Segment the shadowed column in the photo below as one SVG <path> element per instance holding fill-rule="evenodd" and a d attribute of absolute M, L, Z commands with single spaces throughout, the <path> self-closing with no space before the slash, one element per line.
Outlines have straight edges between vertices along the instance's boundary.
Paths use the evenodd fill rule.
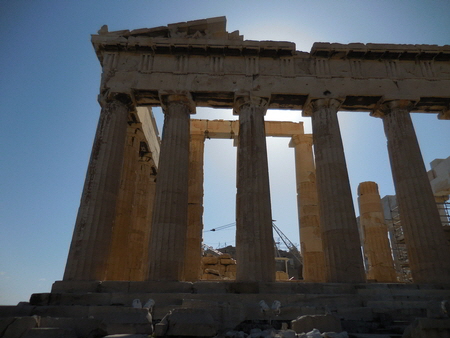
<path fill-rule="evenodd" d="M 133 224 L 132 214 L 133 200 L 135 195 L 136 185 L 136 178 L 139 155 L 139 140 L 136 135 L 138 126 L 136 123 L 130 123 L 127 129 L 127 139 L 124 152 L 124 157 L 119 194 L 117 200 L 116 213 L 112 233 L 107 266 L 106 280 L 129 280 L 129 261 L 130 249 L 129 234 Z"/>
<path fill-rule="evenodd" d="M 205 136 L 203 132 L 199 134 L 191 134 L 190 138 L 189 183 L 188 214 L 188 224 L 186 238 L 185 260 L 184 267 L 184 280 L 189 281 L 195 281 L 200 279 L 201 275 L 201 252 L 203 221 L 203 187 L 204 175 L 203 171 L 204 157 L 204 146 Z"/>
<path fill-rule="evenodd" d="M 240 97 L 236 100 L 235 109 L 239 116 L 239 133 L 237 153 L 237 176 L 236 237 L 237 271 L 236 279 L 240 281 L 258 281 L 269 282 L 275 280 L 275 267 L 274 250 L 268 169 L 267 154 L 265 134 L 264 118 L 267 102 L 263 97 Z"/>
<path fill-rule="evenodd" d="M 381 115 L 384 125 L 392 171 L 402 226 L 404 233 L 412 277 L 415 283 L 427 283 L 450 282 L 450 247 L 447 243 L 437 207 L 425 168 L 417 139 L 409 112 L 413 106 L 411 102 L 406 100 L 395 100 L 383 105 Z"/>
<path fill-rule="evenodd" d="M 102 102 L 102 108 L 91 155 L 76 222 L 63 280 L 101 280 L 105 279 L 107 260 L 116 208 L 117 198 L 119 192 L 121 172 L 123 162 L 128 116 L 129 111 L 133 109 L 129 97 L 124 94 L 119 94 L 114 97 Z"/>
<path fill-rule="evenodd" d="M 150 264 L 148 280 L 157 280 L 176 281 L 181 280 L 183 267 L 187 224 L 188 188 L 189 149 L 190 127 L 190 115 L 194 110 L 192 103 L 187 96 L 173 94 L 163 96 L 165 116 L 155 196 L 150 246 L 149 250 Z"/>
<path fill-rule="evenodd" d="M 294 135 L 291 140 L 290 146 L 295 148 L 295 156 L 297 193 L 300 233 L 301 249 L 303 260 L 303 280 L 309 282 L 325 282 L 325 263 L 321 232 L 320 225 L 318 200 L 317 196 L 315 166 L 312 151 L 312 135 Z"/>
<path fill-rule="evenodd" d="M 128 237 L 128 245 L 129 249 L 127 266 L 130 281 L 142 281 L 147 278 L 149 265 L 149 255 L 148 251 L 152 222 L 153 206 L 155 194 L 156 169 L 154 163 L 151 159 L 152 155 L 150 151 L 142 129 L 139 129 L 137 135 L 140 144 L 139 159 L 136 170 L 136 185 L 132 211 L 132 222 L 130 226 Z"/>
<path fill-rule="evenodd" d="M 312 114 L 312 122 L 316 169 L 316 180 L 319 203 L 320 221 L 325 257 L 327 282 L 365 282 L 365 275 L 360 247 L 360 242 L 345 159 L 343 146 L 338 121 L 337 114 L 340 102 L 334 99 L 320 99 L 311 102 Z"/>
<path fill-rule="evenodd" d="M 363 244 L 364 252 L 367 257 L 369 265 L 367 275 L 368 279 L 386 283 L 393 282 L 397 282 L 397 279 L 393 262 L 391 249 L 389 243 L 387 227 L 384 221 L 384 216 L 380 196 L 378 190 L 378 185 L 374 182 L 361 182 L 358 187 L 358 197 L 360 213 L 360 222 L 364 237 L 364 242 Z"/>

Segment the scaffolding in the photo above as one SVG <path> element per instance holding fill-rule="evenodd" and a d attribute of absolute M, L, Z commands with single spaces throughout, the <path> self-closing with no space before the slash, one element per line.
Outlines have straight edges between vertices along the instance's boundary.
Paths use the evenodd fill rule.
<path fill-rule="evenodd" d="M 412 279 L 409 263 L 408 255 L 403 230 L 401 223 L 400 214 L 398 210 L 398 206 L 389 204 L 389 209 L 390 215 L 385 215 L 385 220 L 388 227 L 389 236 L 395 268 L 399 281 L 400 282 L 411 283 Z M 443 203 L 437 203 L 437 205 L 441 219 L 442 224 L 447 237 L 450 241 L 450 202 L 445 202 Z"/>

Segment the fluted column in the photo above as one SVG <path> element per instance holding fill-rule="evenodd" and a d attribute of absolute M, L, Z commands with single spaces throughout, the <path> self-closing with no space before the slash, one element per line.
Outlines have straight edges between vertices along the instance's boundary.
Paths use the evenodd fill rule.
<path fill-rule="evenodd" d="M 108 253 L 111 237 L 120 182 L 126 136 L 128 114 L 132 107 L 129 97 L 125 95 L 119 94 L 102 102 L 102 108 L 91 155 L 72 240 L 63 280 L 101 280 L 105 278 Z"/>
<path fill-rule="evenodd" d="M 270 195 L 267 154 L 265 134 L 264 118 L 267 102 L 264 98 L 246 96 L 237 99 L 235 109 L 239 116 L 239 133 L 237 155 L 236 237 L 237 271 L 236 280 L 241 281 L 258 281 L 269 282 L 275 280 L 275 266 Z"/>
<path fill-rule="evenodd" d="M 186 238 L 185 258 L 184 269 L 184 280 L 189 281 L 195 281 L 200 279 L 201 275 L 201 256 L 202 252 L 201 247 L 202 241 L 203 219 L 203 189 L 204 173 L 203 169 L 204 159 L 204 146 L 205 136 L 202 132 L 201 134 L 191 134 L 190 139 L 189 181 L 188 214 L 188 222 Z"/>
<path fill-rule="evenodd" d="M 127 239 L 128 245 L 128 261 L 126 265 L 128 270 L 128 280 L 133 281 L 142 281 L 147 278 L 149 265 L 149 255 L 148 250 L 152 223 L 153 206 L 155 191 L 156 169 L 152 160 L 148 145 L 142 129 L 138 129 L 136 135 L 140 145 L 139 156 L 136 169 L 135 192 L 132 209 L 131 220 Z"/>
<path fill-rule="evenodd" d="M 365 276 L 360 247 L 360 242 L 345 159 L 343 146 L 337 116 L 340 101 L 332 99 L 320 99 L 311 102 L 313 136 L 316 166 L 316 182 L 319 201 L 320 222 L 325 256 L 327 282 L 365 282 Z"/>
<path fill-rule="evenodd" d="M 133 123 L 128 125 L 126 141 L 119 194 L 117 200 L 116 213 L 114 221 L 108 257 L 106 280 L 129 280 L 129 266 L 128 264 L 130 252 L 129 233 L 133 222 L 132 215 L 133 200 L 135 195 L 137 167 L 139 156 L 139 141 L 136 136 L 138 124 Z"/>
<path fill-rule="evenodd" d="M 189 149 L 190 125 L 190 118 L 189 114 L 194 112 L 193 105 L 187 96 L 174 94 L 162 96 L 165 116 L 161 146 L 159 167 L 153 212 L 153 216 L 150 246 L 149 250 L 150 256 L 149 280 L 181 280 L 184 260 L 185 244 L 187 224 L 188 185 Z"/>
<path fill-rule="evenodd" d="M 387 226 L 384 222 L 384 216 L 380 196 L 378 190 L 378 185 L 374 182 L 361 182 L 358 188 L 358 198 L 360 213 L 360 222 L 364 235 L 363 248 L 368 260 L 368 267 L 367 278 L 379 282 L 396 282 L 397 280 L 390 246 L 388 236 Z"/>
<path fill-rule="evenodd" d="M 325 261 L 322 240 L 320 225 L 318 200 L 317 195 L 315 167 L 312 150 L 312 134 L 294 135 L 289 146 L 294 147 L 295 151 L 296 180 L 297 184 L 297 196 L 299 219 L 301 249 L 303 260 L 303 280 L 309 282 L 325 282 Z"/>
<path fill-rule="evenodd" d="M 412 108 L 412 102 L 404 100 L 386 102 L 381 111 L 387 142 L 389 155 L 399 209 L 401 222 L 404 233 L 412 277 L 415 283 L 427 283 L 450 282 L 450 248 L 447 243 L 437 207 L 428 178 L 409 112 Z"/>

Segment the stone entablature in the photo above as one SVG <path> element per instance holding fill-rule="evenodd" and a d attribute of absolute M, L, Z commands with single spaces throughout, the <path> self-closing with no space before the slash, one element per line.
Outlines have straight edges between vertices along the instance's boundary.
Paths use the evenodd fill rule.
<path fill-rule="evenodd" d="M 172 90 L 190 92 L 196 105 L 218 108 L 231 108 L 235 104 L 235 92 L 255 91 L 270 99 L 268 108 L 301 109 L 313 98 L 339 98 L 342 102 L 341 110 L 360 111 L 375 111 L 384 100 L 407 99 L 415 103 L 413 111 L 440 112 L 440 118 L 449 118 L 450 94 L 450 46 L 375 44 L 345 44 L 315 43 L 310 53 L 295 51 L 295 43 L 272 41 L 247 41 L 237 32 L 229 33 L 225 31 L 226 18 L 220 17 L 147 29 L 108 32 L 105 26 L 91 39 L 103 69 L 102 91 L 131 93 L 137 105 L 161 106 L 159 91 Z"/>

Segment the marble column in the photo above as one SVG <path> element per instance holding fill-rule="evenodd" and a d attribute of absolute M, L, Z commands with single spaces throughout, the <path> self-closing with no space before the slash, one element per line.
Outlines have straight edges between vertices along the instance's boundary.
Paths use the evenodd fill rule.
<path fill-rule="evenodd" d="M 149 251 L 150 261 L 148 280 L 155 280 L 178 281 L 182 279 L 182 273 L 184 258 L 187 223 L 188 191 L 189 148 L 190 130 L 190 115 L 195 110 L 188 96 L 173 94 L 162 97 L 164 111 L 165 115 L 155 196 L 151 236 Z"/>
<path fill-rule="evenodd" d="M 374 182 L 361 182 L 358 187 L 358 198 L 360 213 L 360 223 L 363 233 L 364 238 L 363 243 L 364 252 L 368 260 L 368 266 L 367 279 L 385 283 L 397 282 L 392 255 L 391 248 L 389 243 L 387 226 L 384 222 L 384 216 L 380 196 L 378 190 L 378 185 Z"/>
<path fill-rule="evenodd" d="M 128 263 L 130 252 L 130 244 L 128 240 L 130 230 L 133 222 L 132 215 L 133 200 L 135 195 L 136 185 L 136 178 L 139 155 L 139 140 L 136 135 L 138 126 L 136 123 L 128 124 L 127 133 L 127 139 L 124 151 L 124 156 L 121 179 L 120 188 L 117 200 L 116 213 L 113 225 L 110 247 L 108 251 L 108 256 L 106 280 L 129 280 L 129 267 Z"/>
<path fill-rule="evenodd" d="M 246 96 L 237 98 L 234 110 L 239 114 L 239 130 L 237 154 L 237 180 L 236 213 L 236 248 L 237 270 L 236 281 L 253 281 L 270 282 L 275 280 L 275 268 L 274 249 L 268 168 L 267 152 L 265 134 L 264 117 L 267 107 L 267 100 L 263 98 Z"/>
<path fill-rule="evenodd" d="M 184 269 L 184 275 L 183 279 L 187 281 L 196 281 L 200 279 L 202 274 L 201 267 L 201 257 L 202 253 L 201 246 L 202 242 L 203 220 L 203 193 L 204 172 L 203 168 L 204 160 L 204 146 L 205 136 L 203 132 L 199 134 L 191 134 L 190 139 L 189 181 L 188 214 L 188 224 L 186 238 L 185 258 Z"/>
<path fill-rule="evenodd" d="M 365 276 L 360 245 L 360 241 L 345 159 L 343 146 L 337 117 L 340 101 L 333 99 L 319 99 L 311 102 L 313 137 L 316 166 L 316 182 L 319 201 L 320 222 L 325 256 L 326 272 L 326 282 L 365 282 Z"/>
<path fill-rule="evenodd" d="M 290 146 L 295 148 L 295 153 L 296 179 L 297 185 L 297 196 L 299 219 L 301 249 L 303 260 L 303 279 L 307 282 L 325 282 L 325 261 L 321 234 L 319 212 L 316 183 L 316 178 L 314 160 L 312 150 L 312 134 L 294 135 L 291 140 Z"/>
<path fill-rule="evenodd" d="M 446 240 L 440 217 L 425 168 L 417 139 L 409 112 L 413 106 L 411 102 L 406 100 L 396 100 L 385 103 L 380 111 L 387 140 L 388 150 L 397 198 L 401 222 L 404 233 L 412 277 L 415 283 L 429 283 L 450 282 L 450 248 Z"/>
<path fill-rule="evenodd" d="M 127 95 L 119 94 L 102 102 L 102 108 L 91 155 L 78 213 L 65 271 L 63 280 L 103 280 L 105 276 L 107 263 L 108 251 L 110 244 L 117 200 L 120 187 L 121 170 L 123 162 L 128 117 L 128 113 L 133 109 L 131 101 Z"/>
<path fill-rule="evenodd" d="M 156 169 L 148 149 L 147 141 L 141 129 L 139 129 L 137 134 L 140 145 L 139 160 L 137 164 L 136 175 L 136 185 L 132 211 L 132 222 L 129 230 L 128 239 L 128 247 L 129 249 L 127 267 L 128 267 L 128 280 L 133 281 L 142 281 L 147 278 L 149 265 L 149 255 L 148 251 L 152 224 L 153 205 L 155 196 L 156 178 Z"/>

